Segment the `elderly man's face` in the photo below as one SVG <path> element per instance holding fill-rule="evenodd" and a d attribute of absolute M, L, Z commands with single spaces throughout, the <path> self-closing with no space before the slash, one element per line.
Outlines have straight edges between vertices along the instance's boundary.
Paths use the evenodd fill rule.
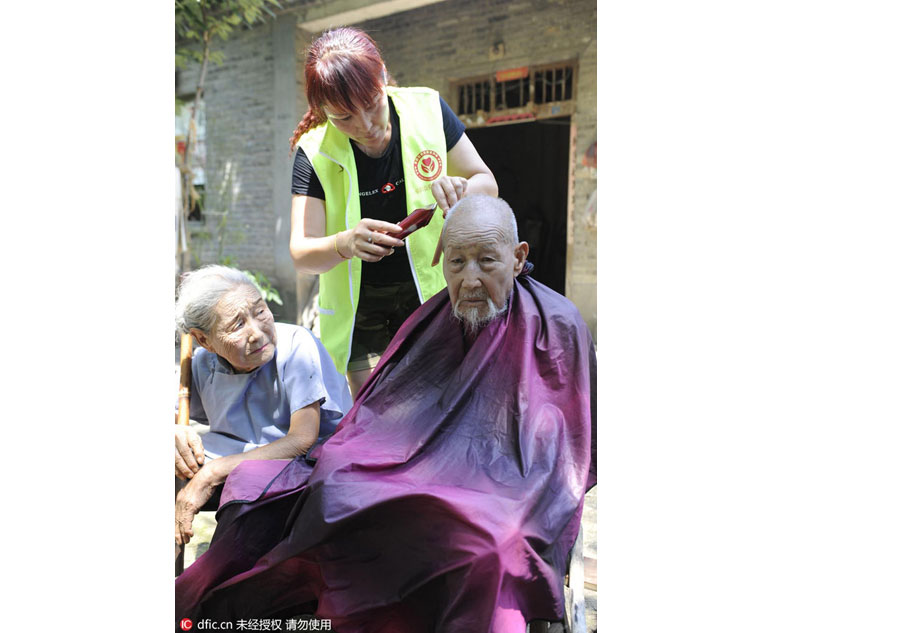
<path fill-rule="evenodd" d="M 237 372 L 245 373 L 262 366 L 274 357 L 276 340 L 274 318 L 266 303 L 255 288 L 245 285 L 241 285 L 222 296 L 216 307 L 216 320 L 211 333 L 207 336 L 197 331 L 193 332 L 202 346 L 227 360 Z"/>
<path fill-rule="evenodd" d="M 513 287 L 514 279 L 522 270 L 528 251 L 527 243 L 512 244 L 506 243 L 502 226 L 487 219 L 477 227 L 460 223 L 447 230 L 443 240 L 445 245 L 443 271 L 454 313 L 470 326 L 480 326 L 504 312 Z"/>

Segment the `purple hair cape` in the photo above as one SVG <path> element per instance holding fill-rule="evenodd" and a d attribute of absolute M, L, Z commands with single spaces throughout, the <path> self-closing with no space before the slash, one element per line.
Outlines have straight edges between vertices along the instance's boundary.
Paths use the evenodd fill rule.
<path fill-rule="evenodd" d="M 562 619 L 564 608 L 563 585 L 567 556 L 577 537 L 585 492 L 595 484 L 595 354 L 590 334 L 573 303 L 527 276 L 515 281 L 508 312 L 490 323 L 469 344 L 452 312 L 446 289 L 425 303 L 404 323 L 333 436 L 306 459 L 287 461 L 245 461 L 228 476 L 210 549 L 176 580 L 176 622 L 185 617 L 219 620 L 292 618 L 307 613 L 331 620 L 333 630 L 346 633 L 523 632 L 527 621 Z"/>

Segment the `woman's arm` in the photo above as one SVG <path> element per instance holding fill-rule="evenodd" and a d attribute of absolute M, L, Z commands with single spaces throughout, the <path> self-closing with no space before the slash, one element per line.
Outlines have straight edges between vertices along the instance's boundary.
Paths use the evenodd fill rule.
<path fill-rule="evenodd" d="M 222 457 L 206 462 L 178 494 L 176 498 L 175 519 L 175 541 L 180 545 L 187 543 L 193 535 L 192 524 L 193 517 L 211 497 L 215 489 L 242 461 L 250 459 L 255 460 L 292 459 L 297 456 L 305 454 L 317 439 L 319 430 L 320 406 L 318 401 L 294 412 L 291 416 L 289 430 L 285 436 L 265 445 L 246 452 Z"/>
<path fill-rule="evenodd" d="M 432 194 L 446 217 L 446 211 L 468 193 L 480 193 L 493 196 L 498 196 L 498 187 L 493 174 L 481 158 L 474 146 L 464 133 L 447 155 L 448 163 L 447 175 L 440 178 L 432 184 Z"/>
<path fill-rule="evenodd" d="M 304 195 L 294 195 L 292 202 L 292 220 L 290 242 L 291 256 L 298 271 L 311 274 L 318 274 L 330 270 L 343 261 L 354 256 L 369 262 L 377 261 L 392 253 L 394 247 L 400 246 L 404 243 L 384 233 L 388 232 L 401 232 L 401 228 L 395 224 L 364 217 L 354 228 L 326 236 L 326 221 L 324 200 Z"/>

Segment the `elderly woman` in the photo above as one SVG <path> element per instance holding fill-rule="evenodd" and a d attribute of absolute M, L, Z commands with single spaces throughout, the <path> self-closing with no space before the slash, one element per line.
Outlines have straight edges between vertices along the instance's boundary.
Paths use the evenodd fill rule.
<path fill-rule="evenodd" d="M 184 275 L 176 304 L 176 323 L 181 332 L 189 332 L 201 347 L 192 358 L 191 420 L 210 426 L 203 438 L 191 427 L 175 426 L 175 471 L 178 478 L 190 480 L 176 498 L 175 542 L 181 545 L 191 540 L 193 518 L 235 467 L 244 460 L 290 459 L 307 453 L 315 443 L 331 434 L 352 403 L 346 379 L 338 373 L 324 346 L 307 328 L 276 322 L 254 282 L 240 271 L 223 266 L 208 266 Z"/>

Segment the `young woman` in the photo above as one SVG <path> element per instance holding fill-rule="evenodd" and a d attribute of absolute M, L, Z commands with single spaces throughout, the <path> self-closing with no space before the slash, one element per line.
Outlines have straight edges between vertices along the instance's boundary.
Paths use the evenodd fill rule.
<path fill-rule="evenodd" d="M 431 266 L 443 221 L 442 215 L 436 212 L 430 224 L 402 241 L 388 234 L 401 231 L 397 223 L 416 209 L 436 203 L 444 213 L 467 193 L 498 194 L 496 180 L 464 133 L 464 126 L 436 91 L 426 88 L 398 88 L 388 73 L 376 44 L 367 34 L 355 28 L 339 28 L 326 32 L 310 46 L 305 68 L 308 109 L 290 141 L 296 151 L 293 180 L 291 255 L 299 271 L 320 275 L 319 316 L 321 339 L 340 371 L 345 371 L 354 397 L 403 321 L 416 307 L 445 287 L 440 267 Z"/>

